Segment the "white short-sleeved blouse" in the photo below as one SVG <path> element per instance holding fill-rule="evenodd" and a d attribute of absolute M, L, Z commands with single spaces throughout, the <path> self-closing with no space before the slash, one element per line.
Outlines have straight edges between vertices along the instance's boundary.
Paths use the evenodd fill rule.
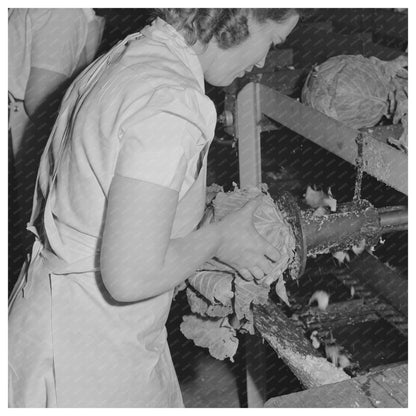
<path fill-rule="evenodd" d="M 215 106 L 205 94 L 202 68 L 196 55 L 175 30 L 161 19 L 157 20 L 142 31 L 144 36 L 131 42 L 117 59 L 103 74 L 84 102 L 73 126 L 73 133 L 70 147 L 59 171 L 53 210 L 60 236 L 59 241 L 50 241 L 51 248 L 65 259 L 72 261 L 89 251 L 96 250 L 100 242 L 109 187 L 115 174 L 168 187 L 179 192 L 179 203 L 173 226 L 172 238 L 185 235 L 194 229 L 204 209 L 205 195 L 206 153 L 214 134 L 216 119 Z"/>

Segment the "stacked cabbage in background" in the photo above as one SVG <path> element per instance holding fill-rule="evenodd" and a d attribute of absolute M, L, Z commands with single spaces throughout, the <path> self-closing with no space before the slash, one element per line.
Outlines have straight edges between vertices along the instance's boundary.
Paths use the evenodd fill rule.
<path fill-rule="evenodd" d="M 392 118 L 394 124 L 401 122 L 403 126 L 403 133 L 399 139 L 390 139 L 391 143 L 403 150 L 407 151 L 408 86 L 408 56 L 401 56 L 391 61 L 383 61 L 375 57 L 366 58 L 360 55 L 340 55 L 331 58 L 314 68 L 309 74 L 302 91 L 302 102 L 327 115 L 355 129 L 375 126 L 383 116 Z"/>
<path fill-rule="evenodd" d="M 293 259 L 295 247 L 295 239 L 291 228 L 270 196 L 255 187 L 245 190 L 236 189 L 232 192 L 226 193 L 219 191 L 213 201 L 213 215 L 209 220 L 217 222 L 224 218 L 227 214 L 240 208 L 246 203 L 259 195 L 263 195 L 263 202 L 256 210 L 253 217 L 254 226 L 260 234 L 279 250 L 281 257 L 274 265 L 272 272 L 259 280 L 246 281 L 234 269 L 215 259 L 206 262 L 187 282 L 187 298 L 193 315 L 184 316 L 181 326 L 181 331 L 188 339 L 192 339 L 196 345 L 207 348 L 213 357 L 222 360 L 228 357 L 232 360 L 238 346 L 237 332 L 254 334 L 252 304 L 263 304 L 267 302 L 271 283 L 276 282 L 276 293 L 288 304 L 285 288 L 283 274 Z"/>

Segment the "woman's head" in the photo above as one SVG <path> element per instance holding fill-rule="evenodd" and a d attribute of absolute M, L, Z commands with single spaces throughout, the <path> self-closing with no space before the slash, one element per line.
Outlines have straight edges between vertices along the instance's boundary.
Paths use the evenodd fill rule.
<path fill-rule="evenodd" d="M 159 9 L 158 15 L 171 25 L 181 32 L 187 42 L 198 53 L 204 72 L 205 79 L 214 86 L 227 86 L 237 77 L 252 69 L 254 65 L 262 66 L 269 50 L 272 45 L 282 43 L 296 25 L 299 18 L 298 12 L 294 9 Z"/>

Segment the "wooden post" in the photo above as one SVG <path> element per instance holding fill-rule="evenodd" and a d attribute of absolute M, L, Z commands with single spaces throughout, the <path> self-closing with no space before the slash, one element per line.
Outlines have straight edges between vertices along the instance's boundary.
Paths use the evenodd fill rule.
<path fill-rule="evenodd" d="M 261 182 L 261 151 L 260 140 L 261 128 L 260 124 L 261 118 L 259 95 L 259 84 L 255 83 L 250 83 L 245 86 L 237 96 L 236 111 L 236 135 L 238 139 L 239 172 L 240 186 L 242 188 L 252 186 L 258 186 Z"/>
<path fill-rule="evenodd" d="M 239 172 L 240 186 L 242 188 L 259 185 L 261 182 L 261 145 L 260 141 L 261 129 L 260 123 L 261 119 L 261 115 L 259 103 L 259 84 L 255 83 L 249 83 L 240 92 L 237 97 L 236 108 L 236 135 L 238 139 Z M 245 339 L 245 358 L 246 376 L 247 404 L 249 408 L 259 407 L 263 407 L 266 397 L 266 389 L 265 368 L 266 364 L 265 351 L 262 341 L 259 337 L 247 336 Z"/>

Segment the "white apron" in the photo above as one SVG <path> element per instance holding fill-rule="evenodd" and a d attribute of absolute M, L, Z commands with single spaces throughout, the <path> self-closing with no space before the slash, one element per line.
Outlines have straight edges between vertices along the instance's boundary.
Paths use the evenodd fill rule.
<path fill-rule="evenodd" d="M 54 171 L 51 176 L 48 154 L 52 137 L 59 137 L 62 142 L 70 130 L 70 115 L 92 86 L 110 60 L 118 53 L 130 39 L 138 38 L 136 34 L 131 35 L 81 74 L 75 83 L 81 86 L 81 93 L 66 101 L 68 107 L 60 109 L 62 116 L 68 123 L 56 123 L 43 155 L 39 169 L 31 219 L 28 228 L 36 237 L 30 260 L 24 266 L 9 302 L 9 407 L 183 407 L 182 398 L 168 347 L 165 325 L 171 304 L 173 290 L 144 301 L 126 304 L 117 303 L 108 295 L 101 281 L 98 263 L 99 253 L 71 264 L 60 259 L 48 249 L 35 225 L 36 219 L 41 211 L 47 240 L 56 242 L 59 237 L 52 211 L 55 196 L 54 184 L 59 165 L 59 157 L 54 166 Z M 197 224 L 204 210 L 204 185 L 206 172 L 203 168 L 197 179 L 179 203 L 178 212 L 181 205 L 194 208 L 185 210 L 187 216 L 179 219 L 184 228 Z M 49 183 L 46 190 L 46 202 L 43 208 L 37 196 L 40 182 L 46 183 L 45 177 Z M 71 96 L 72 89 L 66 94 Z"/>

